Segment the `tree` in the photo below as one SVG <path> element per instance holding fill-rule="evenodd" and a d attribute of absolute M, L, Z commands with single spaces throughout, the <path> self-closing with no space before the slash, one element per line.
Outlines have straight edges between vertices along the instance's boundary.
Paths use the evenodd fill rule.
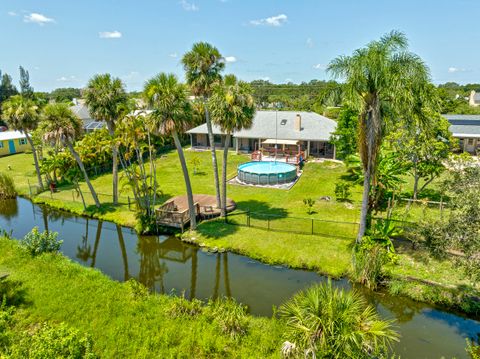
<path fill-rule="evenodd" d="M 337 158 L 342 159 L 346 159 L 349 155 L 353 155 L 357 153 L 358 136 L 357 134 L 358 114 L 355 110 L 345 107 L 341 111 L 337 120 L 337 126 L 331 137 L 331 142 L 335 145 Z"/>
<path fill-rule="evenodd" d="M 30 84 L 29 77 L 29 72 L 26 70 L 21 66 L 19 67 L 20 77 L 19 83 L 20 85 L 20 91 L 22 95 L 26 98 L 28 98 L 32 99 L 34 94 L 34 92 L 33 88 Z"/>
<path fill-rule="evenodd" d="M 144 95 L 149 107 L 152 111 L 148 117 L 148 121 L 153 132 L 162 135 L 172 135 L 179 157 L 186 187 L 190 218 L 190 229 L 196 229 L 196 212 L 193 200 L 193 194 L 188 171 L 181 143 L 177 133 L 185 131 L 189 127 L 191 118 L 191 107 L 189 102 L 187 89 L 183 84 L 179 83 L 175 75 L 170 74 L 161 73 L 146 82 L 144 89 Z"/>
<path fill-rule="evenodd" d="M 81 97 L 81 93 L 80 89 L 76 88 L 58 88 L 54 90 L 49 94 L 49 98 L 55 101 L 56 102 L 69 102 L 73 100 L 75 98 L 79 98 Z"/>
<path fill-rule="evenodd" d="M 95 75 L 88 83 L 84 93 L 85 100 L 91 114 L 96 119 L 105 121 L 110 134 L 113 138 L 115 131 L 116 125 L 126 108 L 127 96 L 123 82 L 118 78 L 114 78 L 109 74 L 104 74 L 100 75 Z M 118 205 L 118 148 L 114 142 L 112 142 L 112 153 L 113 199 L 113 203 Z"/>
<path fill-rule="evenodd" d="M 398 335 L 392 328 L 392 322 L 382 320 L 372 307 L 367 304 L 359 292 L 333 288 L 331 282 L 324 284 L 316 285 L 297 294 L 291 299 L 280 307 L 280 316 L 286 320 L 287 328 L 285 334 L 286 341 L 283 346 L 284 353 L 289 352 L 299 357 L 328 358 L 363 358 L 382 357 L 382 354 L 386 354 L 394 341 L 398 341 Z"/>
<path fill-rule="evenodd" d="M 253 91 L 249 84 L 242 81 L 237 81 L 236 77 L 232 75 L 227 75 L 222 82 L 218 83 L 214 88 L 212 96 L 210 98 L 208 107 L 211 109 L 212 121 L 220 127 L 225 134 L 222 170 L 222 201 L 221 212 L 222 216 L 226 216 L 227 198 L 227 173 L 228 151 L 231 137 L 234 131 L 239 131 L 243 129 L 247 129 L 252 126 L 255 113 L 255 103 L 252 96 Z"/>
<path fill-rule="evenodd" d="M 46 142 L 53 143 L 58 142 L 67 147 L 70 152 L 76 161 L 83 175 L 91 194 L 97 208 L 101 207 L 95 190 L 90 181 L 82 161 L 77 151 L 75 150 L 73 145 L 76 138 L 80 135 L 82 128 L 81 120 L 72 112 L 67 104 L 61 103 L 53 103 L 48 105 L 43 109 L 41 128 L 44 134 L 43 137 Z"/>
<path fill-rule="evenodd" d="M 225 62 L 217 48 L 205 42 L 194 43 L 191 51 L 187 52 L 182 59 L 182 63 L 186 72 L 186 79 L 194 96 L 198 96 L 205 105 L 205 116 L 212 157 L 212 161 L 214 176 L 214 183 L 215 187 L 217 208 L 221 208 L 220 188 L 218 174 L 218 168 L 211 120 L 210 119 L 208 106 L 206 105 L 213 89 L 214 84 L 221 79 L 221 73 L 225 66 Z"/>
<path fill-rule="evenodd" d="M 39 111 L 38 107 L 33 100 L 25 98 L 20 95 L 14 95 L 2 104 L 2 117 L 10 127 L 23 133 L 31 146 L 39 186 L 42 191 L 44 187 L 35 145 L 30 133 L 37 128 L 39 120 Z"/>
<path fill-rule="evenodd" d="M 345 77 L 345 98 L 348 105 L 359 112 L 359 150 L 365 175 L 359 231 L 356 241 L 360 243 L 368 226 L 370 210 L 368 206 L 369 202 L 370 186 L 376 182 L 375 176 L 379 151 L 384 135 L 387 119 L 396 120 L 396 115 L 409 108 L 416 99 L 411 95 L 414 88 L 424 86 L 429 83 L 429 72 L 426 66 L 418 56 L 407 51 L 407 39 L 403 33 L 393 31 L 377 41 L 373 41 L 363 48 L 357 50 L 350 56 L 339 56 L 328 65 L 328 71 L 336 77 Z"/>
<path fill-rule="evenodd" d="M 10 97 L 18 94 L 18 90 L 16 89 L 15 85 L 13 85 L 11 76 L 7 75 L 6 73 L 2 75 L 0 70 L 1 83 L 0 81 L 0 109 L 1 107 L 3 102 L 5 102 Z"/>
<path fill-rule="evenodd" d="M 397 160 L 404 161 L 409 167 L 409 172 L 412 176 L 414 180 L 413 191 L 413 199 L 417 199 L 419 193 L 420 193 L 445 170 L 444 162 L 449 158 L 451 151 L 455 144 L 455 140 L 449 130 L 450 123 L 438 113 L 430 112 L 427 121 L 419 120 L 416 116 L 412 116 L 410 122 L 403 122 L 403 126 L 390 134 L 388 139 L 397 155 Z M 419 185 L 421 178 L 423 182 L 422 186 Z"/>

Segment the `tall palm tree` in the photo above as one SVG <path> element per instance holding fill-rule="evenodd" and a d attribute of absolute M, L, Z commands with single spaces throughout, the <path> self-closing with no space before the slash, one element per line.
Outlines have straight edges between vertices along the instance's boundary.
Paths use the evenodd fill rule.
<path fill-rule="evenodd" d="M 217 208 L 221 208 L 220 188 L 218 174 L 218 167 L 215 149 L 213 132 L 207 104 L 209 98 L 212 92 L 214 84 L 221 79 L 221 73 L 225 66 L 224 60 L 217 48 L 206 42 L 200 42 L 194 44 L 190 52 L 185 53 L 182 59 L 182 63 L 186 72 L 186 80 L 194 96 L 199 97 L 204 104 L 205 116 L 212 158 L 216 196 Z"/>
<path fill-rule="evenodd" d="M 373 41 L 363 48 L 357 50 L 350 56 L 339 56 L 329 64 L 328 69 L 335 77 L 341 77 L 345 79 L 344 95 L 347 103 L 359 111 L 358 140 L 358 145 L 364 172 L 364 184 L 360 223 L 357 242 L 361 242 L 368 226 L 370 210 L 370 191 L 371 185 L 376 183 L 376 171 L 379 151 L 388 118 L 393 121 L 401 116 L 403 110 L 408 111 L 413 105 L 415 98 L 412 94 L 416 88 L 428 85 L 429 81 L 429 70 L 421 59 L 416 55 L 407 51 L 407 40 L 404 34 L 396 31 L 392 31 L 377 41 Z"/>
<path fill-rule="evenodd" d="M 109 73 L 97 75 L 90 79 L 84 93 L 84 97 L 90 113 L 96 120 L 105 120 L 110 136 L 114 136 L 116 125 L 127 107 L 127 96 L 124 85 L 119 78 L 114 78 Z M 114 140 L 112 143 L 112 164 L 113 186 L 113 203 L 118 205 L 118 148 Z"/>
<path fill-rule="evenodd" d="M 221 212 L 222 216 L 226 216 L 227 198 L 227 168 L 228 150 L 230 143 L 230 139 L 234 131 L 239 131 L 243 129 L 247 129 L 252 126 L 255 113 L 255 103 L 253 97 L 253 91 L 249 84 L 242 81 L 238 81 L 234 75 L 227 75 L 223 81 L 216 84 L 209 102 L 213 122 L 219 126 L 225 134 L 225 142 L 223 155 L 222 172 L 222 201 Z"/>
<path fill-rule="evenodd" d="M 81 120 L 71 111 L 67 104 L 61 103 L 53 103 L 48 105 L 43 109 L 41 128 L 44 134 L 43 136 L 45 141 L 51 143 L 57 141 L 69 149 L 70 152 L 76 161 L 83 175 L 91 194 L 97 208 L 100 207 L 100 203 L 97 194 L 90 181 L 82 161 L 79 155 L 74 148 L 73 144 L 76 138 L 80 135 L 82 128 Z"/>
<path fill-rule="evenodd" d="M 34 142 L 31 136 L 31 132 L 37 128 L 40 118 L 39 109 L 33 100 L 24 97 L 20 95 L 16 95 L 11 97 L 2 104 L 2 118 L 12 128 L 25 134 L 26 138 L 30 145 L 32 151 L 39 187 L 43 190 L 44 187 L 37 155 L 37 151 L 35 147 Z"/>
<path fill-rule="evenodd" d="M 191 107 L 187 97 L 188 93 L 185 85 L 179 83 L 175 75 L 170 74 L 161 73 L 146 82 L 144 89 L 144 96 L 149 106 L 152 111 L 149 115 L 147 120 L 153 132 L 159 134 L 172 136 L 178 153 L 185 181 L 190 218 L 190 229 L 196 229 L 196 213 L 193 200 L 193 194 L 189 175 L 182 147 L 178 133 L 186 130 L 189 126 L 191 118 Z"/>

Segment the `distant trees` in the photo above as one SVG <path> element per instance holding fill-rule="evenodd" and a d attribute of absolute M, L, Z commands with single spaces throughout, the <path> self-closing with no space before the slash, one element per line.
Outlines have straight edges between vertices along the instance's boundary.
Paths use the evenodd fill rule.
<path fill-rule="evenodd" d="M 19 83 L 20 85 L 20 93 L 26 98 L 33 98 L 34 92 L 33 88 L 30 84 L 29 76 L 29 72 L 26 70 L 21 66 L 19 67 L 20 77 Z"/>
<path fill-rule="evenodd" d="M 348 107 L 345 107 L 341 109 L 338 119 L 337 117 L 337 126 L 331 137 L 331 142 L 335 145 L 336 151 L 336 157 L 340 159 L 346 159 L 350 155 L 355 155 L 358 151 L 358 137 L 357 133 L 358 129 L 358 112 Z"/>
<path fill-rule="evenodd" d="M 49 96 L 50 99 L 55 101 L 56 102 L 69 102 L 73 100 L 75 98 L 80 98 L 81 96 L 81 90 L 77 88 L 57 88 L 50 93 Z"/>

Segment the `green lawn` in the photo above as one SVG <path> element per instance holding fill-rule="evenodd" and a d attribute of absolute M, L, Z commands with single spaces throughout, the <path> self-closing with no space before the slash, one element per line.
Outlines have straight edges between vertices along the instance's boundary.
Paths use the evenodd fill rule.
<path fill-rule="evenodd" d="M 337 276 L 348 274 L 351 257 L 351 247 L 356 231 L 355 225 L 329 222 L 314 221 L 315 232 L 322 235 L 312 235 L 289 233 L 277 231 L 286 229 L 297 232 L 309 232 L 312 226 L 311 219 L 344 222 L 357 222 L 360 211 L 361 187 L 357 186 L 352 189 L 352 203 L 336 202 L 334 192 L 335 184 L 345 173 L 345 167 L 340 163 L 328 161 L 321 163 L 307 163 L 299 180 L 290 190 L 270 189 L 233 185 L 228 185 L 228 196 L 237 202 L 238 212 L 251 211 L 251 227 L 228 225 L 219 220 L 201 223 L 196 233 L 187 233 L 185 239 L 209 247 L 225 248 L 269 263 L 284 264 L 292 267 L 312 269 L 328 275 Z M 399 264 L 391 268 L 392 276 L 398 279 L 412 277 L 434 281 L 443 285 L 462 287 L 477 293 L 465 280 L 463 274 L 449 261 L 442 262 L 431 260 L 426 252 L 419 250 L 414 251 L 402 250 L 399 256 Z M 87 214 L 128 226 L 135 226 L 135 214 L 125 205 L 115 207 L 111 205 L 111 174 L 106 174 L 93 178 L 92 182 L 104 204 L 100 211 L 90 206 Z M 185 193 L 184 184 L 176 152 L 172 150 L 157 160 L 157 178 L 165 199 Z M 7 170 L 7 165 L 11 166 L 10 173 L 14 178 L 20 193 L 28 195 L 28 181 L 35 184 L 35 175 L 31 154 L 20 154 L 0 159 L 0 171 Z M 194 193 L 214 194 L 210 152 L 194 152 L 187 149 L 185 153 L 188 162 L 195 156 L 201 160 L 197 175 L 190 174 Z M 57 193 L 44 192 L 32 200 L 46 203 L 54 207 L 68 210 L 80 214 L 84 212 L 80 199 L 72 197 L 72 188 L 64 187 Z M 406 218 L 414 221 L 424 217 L 431 218 L 438 217 L 439 211 L 416 204 Z M 229 157 L 229 177 L 235 176 L 237 164 L 248 161 L 248 156 L 231 153 Z M 314 213 L 308 216 L 302 200 L 307 197 L 315 199 Z M 229 221 L 247 224 L 245 215 L 232 215 Z M 260 214 L 268 214 L 276 216 L 268 224 L 273 231 L 266 230 L 267 222 Z M 89 204 L 93 203 L 83 182 L 82 187 Z M 126 203 L 130 192 L 122 192 L 121 200 Z M 411 187 L 411 179 L 407 178 L 404 189 Z M 404 204 L 397 209 L 399 214 L 406 209 Z M 331 196 L 331 201 L 319 200 L 324 196 Z"/>

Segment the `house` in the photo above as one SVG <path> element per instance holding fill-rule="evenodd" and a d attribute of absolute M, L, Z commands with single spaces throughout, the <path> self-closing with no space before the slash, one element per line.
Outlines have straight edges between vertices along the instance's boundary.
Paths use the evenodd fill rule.
<path fill-rule="evenodd" d="M 0 156 L 3 156 L 18 153 L 24 152 L 30 148 L 27 141 L 26 135 L 19 131 L 7 131 L 3 132 L 0 132 Z"/>
<path fill-rule="evenodd" d="M 106 126 L 105 122 L 96 120 L 91 116 L 87 106 L 85 100 L 79 99 L 72 99 L 73 104 L 70 108 L 77 117 L 82 120 L 83 125 L 83 129 L 87 132 L 91 132 L 97 129 L 100 129 Z"/>
<path fill-rule="evenodd" d="M 455 138 L 459 139 L 459 145 L 461 150 L 473 154 L 478 154 L 480 151 L 480 115 L 443 115 L 450 123 L 450 130 Z"/>
<path fill-rule="evenodd" d="M 476 93 L 476 91 L 472 90 L 468 98 L 469 104 L 469 105 L 473 107 L 477 107 L 480 106 L 480 93 Z"/>
<path fill-rule="evenodd" d="M 331 134 L 335 131 L 336 122 L 328 118 L 312 112 L 274 111 L 257 111 L 251 128 L 234 132 L 229 145 L 238 152 L 252 152 L 265 150 L 283 153 L 290 153 L 301 150 L 307 156 L 326 158 L 335 158 L 335 147 L 330 141 Z M 187 131 L 190 136 L 192 148 L 205 148 L 209 147 L 208 133 L 206 124 L 204 124 Z M 213 125 L 214 142 L 216 147 L 224 147 L 224 134 L 218 126 Z"/>

